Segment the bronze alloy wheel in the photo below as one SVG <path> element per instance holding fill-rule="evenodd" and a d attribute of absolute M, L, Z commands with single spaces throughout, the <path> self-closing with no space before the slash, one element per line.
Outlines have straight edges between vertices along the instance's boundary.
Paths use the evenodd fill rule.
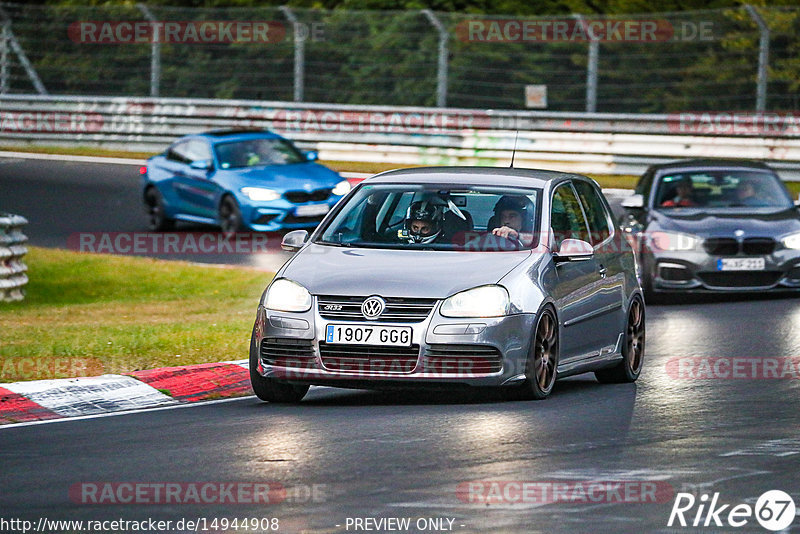
<path fill-rule="evenodd" d="M 539 315 L 526 364 L 526 379 L 524 383 L 510 392 L 509 398 L 514 400 L 525 399 L 535 399 L 540 400 L 546 398 L 552 390 L 557 376 L 558 354 L 559 343 L 558 338 L 558 324 L 553 311 L 549 308 L 545 308 Z"/>
<path fill-rule="evenodd" d="M 638 377 L 642 368 L 645 349 L 645 306 L 640 297 L 636 296 L 630 302 L 622 352 L 623 359 L 613 367 L 595 371 L 595 375 L 598 381 L 605 383 L 617 383 L 634 382 Z"/>

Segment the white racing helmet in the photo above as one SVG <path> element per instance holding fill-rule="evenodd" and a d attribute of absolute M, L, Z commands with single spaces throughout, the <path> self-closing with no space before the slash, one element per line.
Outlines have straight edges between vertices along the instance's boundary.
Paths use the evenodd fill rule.
<path fill-rule="evenodd" d="M 417 201 L 412 203 L 407 210 L 404 225 L 405 233 L 409 243 L 432 243 L 441 233 L 446 205 L 443 200 L 435 199 Z M 428 223 L 431 227 L 431 232 L 427 234 L 412 231 L 412 221 L 422 221 Z"/>

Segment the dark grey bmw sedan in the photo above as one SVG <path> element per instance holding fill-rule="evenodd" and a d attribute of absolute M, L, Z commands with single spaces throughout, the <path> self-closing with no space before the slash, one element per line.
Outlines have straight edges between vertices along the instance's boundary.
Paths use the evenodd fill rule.
<path fill-rule="evenodd" d="M 644 358 L 645 310 L 632 247 L 614 222 L 608 205 L 596 183 L 580 175 L 537 170 L 459 167 L 410 169 L 383 173 L 363 181 L 334 208 L 310 236 L 303 229 L 285 235 L 282 246 L 297 253 L 280 269 L 259 302 L 250 349 L 250 375 L 254 391 L 263 401 L 298 402 L 312 385 L 375 389 L 394 387 L 499 386 L 512 397 L 542 399 L 549 395 L 557 378 L 592 371 L 601 382 L 632 382 L 639 376 Z"/>
<path fill-rule="evenodd" d="M 635 238 L 640 259 L 642 284 L 646 291 L 654 297 L 661 297 L 670 292 L 702 292 L 788 290 L 800 289 L 800 213 L 778 175 L 765 164 L 754 162 L 715 160 L 687 160 L 651 166 L 641 178 L 633 195 L 621 203 L 626 211 L 621 228 Z"/>

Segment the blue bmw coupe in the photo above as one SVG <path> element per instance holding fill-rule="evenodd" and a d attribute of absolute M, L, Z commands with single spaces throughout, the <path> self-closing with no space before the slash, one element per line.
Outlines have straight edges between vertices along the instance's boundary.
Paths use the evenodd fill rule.
<path fill-rule="evenodd" d="M 349 192 L 351 185 L 337 173 L 315 162 L 316 152 L 301 153 L 289 140 L 267 130 L 220 130 L 182 137 L 175 142 L 162 154 L 149 158 L 140 171 L 143 179 L 142 192 L 150 229 L 156 231 L 173 229 L 176 221 L 218 225 L 225 231 L 271 231 L 315 227 L 342 196 Z"/>

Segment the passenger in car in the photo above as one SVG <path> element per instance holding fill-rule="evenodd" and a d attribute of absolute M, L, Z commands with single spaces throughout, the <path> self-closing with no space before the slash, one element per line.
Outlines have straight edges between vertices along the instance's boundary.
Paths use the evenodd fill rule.
<path fill-rule="evenodd" d="M 505 195 L 499 199 L 494 208 L 494 213 L 490 219 L 487 228 L 494 235 L 505 238 L 518 243 L 522 247 L 529 247 L 533 240 L 532 228 L 533 224 L 533 207 L 529 199 L 512 195 Z"/>
<path fill-rule="evenodd" d="M 694 189 L 692 180 L 687 176 L 677 182 L 675 190 L 675 195 L 662 202 L 660 206 L 667 207 L 691 207 L 699 205 L 694 197 Z"/>

